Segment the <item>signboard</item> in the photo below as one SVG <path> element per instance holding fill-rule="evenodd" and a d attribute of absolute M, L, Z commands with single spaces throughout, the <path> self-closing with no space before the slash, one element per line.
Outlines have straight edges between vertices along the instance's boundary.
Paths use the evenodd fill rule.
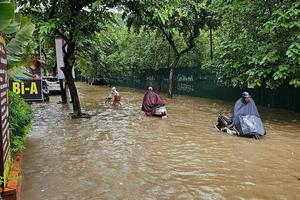
<path fill-rule="evenodd" d="M 7 181 L 7 176 L 9 172 L 10 164 L 11 156 L 10 158 L 9 141 L 9 133 L 8 126 L 9 128 L 8 115 L 8 97 L 7 93 L 8 85 L 7 66 L 7 62 L 5 48 L 5 41 L 0 32 L 0 109 L 0 162 L 0 176 L 5 178 L 3 179 Z"/>
<path fill-rule="evenodd" d="M 62 49 L 64 44 L 65 44 L 65 42 L 62 38 L 58 37 L 56 37 L 55 40 L 56 57 L 57 65 L 57 78 L 60 79 L 65 79 L 65 77 L 63 71 L 62 72 L 61 67 L 64 67 L 64 63 L 63 56 L 64 58 L 64 53 Z M 73 66 L 72 73 L 74 79 L 75 77 L 75 71 Z"/>
<path fill-rule="evenodd" d="M 55 38 L 56 57 L 57 65 L 57 73 L 58 73 L 57 75 L 58 79 L 65 79 L 63 71 L 62 72 L 61 67 L 64 67 L 64 63 L 63 56 L 64 54 L 62 48 L 64 44 L 64 40 L 62 38 L 56 37 L 58 38 Z"/>
<path fill-rule="evenodd" d="M 26 101 L 30 101 L 43 100 L 42 85 L 42 80 L 12 80 L 14 81 L 10 81 L 9 88 L 10 86 L 10 90 L 19 95 Z"/>

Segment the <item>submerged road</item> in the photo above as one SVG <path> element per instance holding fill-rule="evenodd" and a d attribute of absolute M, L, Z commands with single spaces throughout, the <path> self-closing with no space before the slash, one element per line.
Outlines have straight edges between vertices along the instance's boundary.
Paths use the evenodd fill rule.
<path fill-rule="evenodd" d="M 185 199 L 300 199 L 300 115 L 295 113 L 282 110 L 259 108 L 260 112 L 268 133 L 263 139 L 259 140 L 237 137 L 219 133 L 214 127 L 217 115 L 220 111 L 231 112 L 233 103 L 207 99 L 180 96 L 170 100 L 163 97 L 166 101 L 169 117 L 165 119 L 146 117 L 140 110 L 143 95 L 143 91 L 126 88 L 118 88 L 122 97 L 123 109 L 115 110 L 106 107 L 103 102 L 109 91 L 108 87 L 92 86 L 82 83 L 77 83 L 83 110 L 92 115 L 92 119 L 71 119 L 69 115 L 71 110 L 68 106 L 57 104 L 60 96 L 51 96 L 50 103 L 37 103 L 32 105 L 34 118 L 33 127 L 26 141 L 26 148 L 24 152 L 21 200 L 71 200 L 126 199 L 130 200 Z"/>

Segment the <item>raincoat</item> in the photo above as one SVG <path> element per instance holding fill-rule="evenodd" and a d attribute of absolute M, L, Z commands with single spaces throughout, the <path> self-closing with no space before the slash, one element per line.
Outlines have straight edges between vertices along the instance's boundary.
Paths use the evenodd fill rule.
<path fill-rule="evenodd" d="M 265 134 L 265 130 L 259 114 L 255 103 L 253 99 L 251 97 L 247 103 L 243 101 L 243 98 L 240 98 L 240 99 L 236 101 L 234 108 L 234 114 L 232 118 L 233 123 L 235 124 L 238 130 L 242 136 L 250 136 L 260 134 L 258 135 L 263 135 Z"/>
<path fill-rule="evenodd" d="M 142 106 L 142 110 L 147 113 L 150 114 L 154 113 L 156 107 L 160 106 L 164 106 L 165 104 L 165 103 L 158 94 L 151 90 L 147 90 L 146 95 L 145 93 Z"/>

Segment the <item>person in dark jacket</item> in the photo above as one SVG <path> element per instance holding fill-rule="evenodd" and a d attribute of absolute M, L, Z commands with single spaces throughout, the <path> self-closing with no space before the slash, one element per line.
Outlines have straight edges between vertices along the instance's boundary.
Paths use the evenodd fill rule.
<path fill-rule="evenodd" d="M 142 112 L 143 110 L 146 114 L 147 115 L 151 115 L 155 112 L 155 108 L 159 106 L 164 106 L 165 104 L 165 103 L 161 98 L 159 95 L 154 92 L 152 87 L 150 86 L 149 86 L 144 96 L 143 102 L 142 105 Z"/>

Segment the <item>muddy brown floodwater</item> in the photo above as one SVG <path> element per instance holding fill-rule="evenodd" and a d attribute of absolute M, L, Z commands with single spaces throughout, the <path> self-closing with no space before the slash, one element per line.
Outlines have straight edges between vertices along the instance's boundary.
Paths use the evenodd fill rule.
<path fill-rule="evenodd" d="M 259 140 L 237 137 L 219 133 L 214 126 L 219 111 L 230 112 L 234 103 L 206 99 L 181 96 L 171 99 L 166 99 L 169 117 L 165 119 L 146 117 L 140 110 L 143 95 L 143 91 L 126 88 L 118 88 L 122 98 L 123 109 L 116 110 L 108 108 L 104 105 L 105 96 L 109 93 L 109 87 L 89 86 L 83 83 L 77 83 L 84 112 L 91 114 L 92 119 L 73 119 L 69 118 L 70 108 L 56 103 L 60 100 L 59 96 L 51 96 L 50 103 L 42 103 L 32 104 L 34 118 L 32 130 L 27 139 L 24 154 L 23 177 L 21 200 L 96 200 L 100 199 L 121 200 L 188 199 L 273 199 L 300 199 L 300 115 L 295 113 L 282 110 L 259 108 L 260 112 L 268 133 L 263 139 Z"/>

